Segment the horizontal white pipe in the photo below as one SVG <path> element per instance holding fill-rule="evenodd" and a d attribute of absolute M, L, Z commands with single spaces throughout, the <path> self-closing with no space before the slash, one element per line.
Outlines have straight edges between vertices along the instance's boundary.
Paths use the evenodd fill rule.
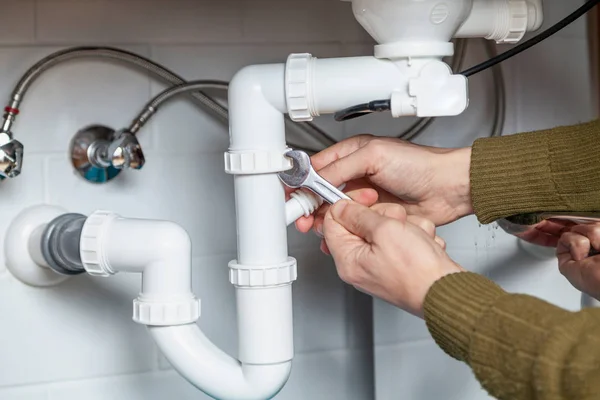
<path fill-rule="evenodd" d="M 410 69 L 406 67 L 406 61 L 395 62 L 368 56 L 366 57 L 356 57 L 321 59 L 316 59 L 313 65 L 313 78 L 311 82 L 311 89 L 314 110 L 320 115 L 333 113 L 349 107 L 375 100 L 390 99 L 392 92 L 397 91 L 408 92 L 407 87 Z M 414 71 L 421 70 L 413 63 Z M 423 63 L 423 60 L 414 60 L 415 63 Z"/>
<path fill-rule="evenodd" d="M 292 224 L 301 217 L 305 215 L 305 211 L 300 202 L 297 199 L 293 198 L 286 202 L 286 225 L 290 225 Z"/>
<path fill-rule="evenodd" d="M 323 199 L 319 196 L 308 190 L 297 190 L 291 194 L 291 198 L 286 202 L 286 224 L 290 225 L 303 216 L 308 216 L 323 204 Z M 346 184 L 344 184 L 337 188 L 343 190 Z"/>
<path fill-rule="evenodd" d="M 216 399 L 231 400 L 267 400 L 275 396 L 287 382 L 291 369 L 291 361 L 267 365 L 256 365 L 242 364 L 223 352 L 211 343 L 195 324 L 166 327 L 148 327 L 149 331 L 162 352 L 176 370 L 197 388 Z"/>
<path fill-rule="evenodd" d="M 474 0 L 470 15 L 460 27 L 454 37 L 459 38 L 486 38 L 492 40 L 502 41 L 510 35 L 513 28 L 510 13 L 509 0 Z M 540 0 L 527 0 L 527 22 L 526 31 L 530 32 L 538 30 L 541 26 L 543 22 L 543 7 Z"/>

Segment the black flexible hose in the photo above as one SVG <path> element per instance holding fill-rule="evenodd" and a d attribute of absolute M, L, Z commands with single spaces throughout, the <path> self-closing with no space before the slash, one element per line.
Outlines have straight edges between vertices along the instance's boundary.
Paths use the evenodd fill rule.
<path fill-rule="evenodd" d="M 485 70 L 510 58 L 536 45 L 563 29 L 591 10 L 595 6 L 600 2 L 600 0 L 588 0 L 585 4 L 569 15 L 548 29 L 523 43 L 497 56 L 461 72 L 460 74 L 468 77 Z"/>

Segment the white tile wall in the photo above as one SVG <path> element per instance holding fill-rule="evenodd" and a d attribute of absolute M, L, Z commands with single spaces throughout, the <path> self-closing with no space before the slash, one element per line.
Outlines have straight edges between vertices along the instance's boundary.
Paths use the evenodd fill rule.
<path fill-rule="evenodd" d="M 44 73 L 31 88 L 14 131 L 27 150 L 25 169 L 20 178 L 2 184 L 0 227 L 2 232 L 22 207 L 42 203 L 58 204 L 73 212 L 87 213 L 99 208 L 113 210 L 127 216 L 168 219 L 182 224 L 192 237 L 194 261 L 193 288 L 203 300 L 203 316 L 199 323 L 210 339 L 231 355 L 237 354 L 235 297 L 227 276 L 227 262 L 235 257 L 236 243 L 232 178 L 223 172 L 222 155 L 228 144 L 227 128 L 183 101 L 171 102 L 140 136 L 148 161 L 141 172 L 127 172 L 111 184 L 96 186 L 83 181 L 72 171 L 67 154 L 69 140 L 77 130 L 89 124 L 101 123 L 118 128 L 127 124 L 149 98 L 165 86 L 117 63 L 86 59 L 67 62 Z M 0 1 L 3 11 L 0 17 L 0 93 L 8 97 L 15 83 L 28 67 L 46 55 L 68 46 L 100 44 L 123 48 L 161 62 L 188 79 L 230 79 L 244 64 L 282 61 L 289 53 L 308 51 L 322 57 L 345 55 L 344 45 L 370 42 L 349 13 L 349 5 L 340 2 L 244 1 L 166 0 L 146 1 L 78 0 Z M 0 265 L 0 315 L 4 323 L 0 340 L 7 345 L 0 358 L 0 400 L 139 399 L 150 400 L 206 398 L 171 369 L 169 363 L 160 354 L 143 328 L 131 321 L 131 302 L 140 289 L 140 277 L 124 275 L 105 280 L 83 277 L 48 290 L 30 288 L 17 281 Z M 317 251 L 318 239 L 290 230 L 290 249 L 301 265 L 300 279 L 294 288 L 295 345 L 297 354 L 293 375 L 278 399 L 372 399 L 374 391 L 371 300 L 347 287 L 337 277 L 331 260 Z M 324 118 L 316 122 L 341 139 L 346 127 Z M 293 18 L 281 19 L 288 12 Z"/>
<path fill-rule="evenodd" d="M 182 100 L 170 103 L 140 135 L 149 162 L 141 172 L 127 172 L 113 183 L 94 187 L 73 174 L 67 155 L 68 143 L 74 132 L 88 124 L 101 123 L 118 128 L 126 125 L 147 99 L 165 87 L 146 76 L 113 63 L 81 59 L 53 68 L 32 86 L 14 130 L 26 147 L 26 166 L 21 177 L 0 184 L 0 232 L 23 207 L 46 202 L 62 206 L 74 212 L 88 213 L 98 208 L 110 209 L 128 216 L 170 219 L 183 225 L 193 238 L 194 290 L 203 298 L 202 328 L 215 343 L 233 356 L 237 350 L 233 289 L 228 282 L 226 264 L 235 254 L 235 227 L 231 177 L 222 172 L 222 153 L 228 145 L 227 129 Z M 268 0 L 152 0 L 0 0 L 0 72 L 0 95 L 7 96 L 22 73 L 38 59 L 66 46 L 101 44 L 124 48 L 157 60 L 189 79 L 230 79 L 236 70 L 249 63 L 281 61 L 291 52 L 311 52 L 318 56 L 360 55 L 372 52 L 371 41 L 351 16 L 349 4 L 335 0 L 284 1 Z M 118 276 L 106 280 L 81 277 L 54 289 L 35 289 L 20 284 L 0 264 L 0 344 L 0 400 L 126 400 L 198 399 L 205 398 L 169 368 L 142 327 L 131 322 L 131 301 L 139 290 L 139 276 Z M 446 358 L 430 341 L 423 323 L 376 301 L 373 314 L 371 299 L 340 283 L 330 259 L 317 252 L 317 239 L 290 230 L 290 247 L 300 266 L 300 279 L 294 286 L 295 338 L 297 354 L 290 382 L 277 398 L 283 400 L 360 400 L 377 399 L 480 399 L 483 395 L 467 369 Z M 573 122 L 589 118 L 584 31 L 580 24 L 504 66 L 508 81 L 509 105 L 506 132 Z M 578 295 L 558 276 L 552 263 L 539 263 L 519 252 L 513 240 L 492 227 L 479 227 L 473 217 L 442 229 L 453 256 L 467 267 L 487 274 L 512 289 L 531 292 L 571 308 L 577 307 Z M 471 79 L 472 105 L 462 117 L 438 120 L 418 142 L 441 146 L 464 146 L 488 132 L 492 107 L 489 77 L 485 74 Z M 341 124 L 324 117 L 316 122 L 338 139 L 363 132 L 394 136 L 411 122 L 377 115 Z M 549 18 L 554 20 L 571 9 L 562 0 L 547 0 Z M 484 58 L 480 46 L 473 44 L 467 62 L 472 64 Z"/>

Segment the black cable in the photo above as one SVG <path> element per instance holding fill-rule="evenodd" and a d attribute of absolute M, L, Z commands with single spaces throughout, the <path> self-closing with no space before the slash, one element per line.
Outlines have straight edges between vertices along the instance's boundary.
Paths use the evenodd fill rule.
<path fill-rule="evenodd" d="M 600 0 L 590 0 L 571 14 L 548 29 L 540 34 L 513 48 L 495 57 L 461 72 L 460 74 L 468 77 L 485 70 L 510 58 L 532 47 L 558 32 L 578 19 L 589 11 L 600 2 Z"/>
<path fill-rule="evenodd" d="M 368 103 L 361 104 L 344 109 L 335 113 L 334 116 L 335 121 L 340 122 L 345 121 L 366 115 L 372 113 L 376 112 L 389 111 L 391 108 L 391 100 L 376 100 Z"/>

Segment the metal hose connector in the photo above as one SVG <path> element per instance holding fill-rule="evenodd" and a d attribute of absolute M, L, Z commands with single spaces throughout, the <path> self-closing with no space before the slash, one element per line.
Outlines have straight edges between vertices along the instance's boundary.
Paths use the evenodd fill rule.
<path fill-rule="evenodd" d="M 66 49 L 51 54 L 39 61 L 28 70 L 20 80 L 13 91 L 9 105 L 5 110 L 3 128 L 5 132 L 9 132 L 14 121 L 19 111 L 19 107 L 27 91 L 31 85 L 42 73 L 56 65 L 70 60 L 84 58 L 102 58 L 116 60 L 136 67 L 146 71 L 159 80 L 172 85 L 180 85 L 187 82 L 183 78 L 163 66 L 140 55 L 124 50 L 110 47 L 94 46 L 85 46 Z M 223 122 L 228 121 L 228 110 L 214 99 L 201 91 L 195 91 L 187 93 L 192 97 L 193 102 L 203 110 L 217 117 Z M 311 123 L 294 124 L 294 126 L 300 128 L 306 133 L 326 146 L 332 145 L 335 141 L 321 129 Z M 293 122 L 286 116 L 288 125 Z M 221 89 L 227 90 L 228 84 Z"/>
<path fill-rule="evenodd" d="M 174 97 L 192 92 L 198 92 L 204 89 L 213 89 L 228 90 L 228 83 L 224 81 L 212 80 L 199 80 L 188 82 L 168 88 L 157 95 L 146 104 L 143 109 L 133 121 L 127 131 L 133 134 L 136 134 L 158 110 L 161 106 L 169 100 Z"/>

